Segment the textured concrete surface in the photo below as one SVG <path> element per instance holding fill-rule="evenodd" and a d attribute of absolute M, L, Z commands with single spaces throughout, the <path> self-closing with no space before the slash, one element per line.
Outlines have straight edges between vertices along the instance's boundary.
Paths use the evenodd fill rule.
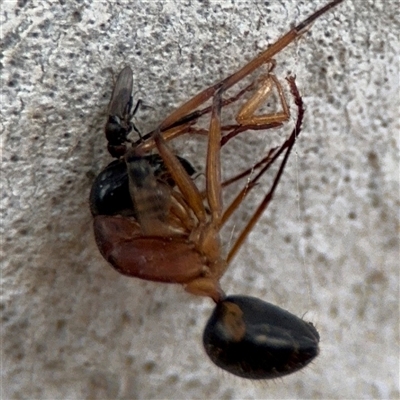
<path fill-rule="evenodd" d="M 398 1 L 349 0 L 316 22 L 308 33 L 277 56 L 277 74 L 282 80 L 290 71 L 295 74 L 307 108 L 304 128 L 272 204 L 222 281 L 226 292 L 259 296 L 315 323 L 321 334 L 321 356 L 306 370 L 275 381 L 254 383 L 232 377 L 213 366 L 202 350 L 201 333 L 213 305 L 207 300 L 188 295 L 179 287 L 149 283 L 120 276 L 101 258 L 94 243 L 87 200 L 93 177 L 109 162 L 103 130 L 114 75 L 127 63 L 134 69 L 134 94 L 149 106 L 138 113 L 136 123 L 143 132 L 153 129 L 162 118 L 195 93 L 238 69 L 297 22 L 322 5 L 322 1 L 235 2 L 231 1 L 86 1 L 6 1 L 2 3 L 2 85 L 1 124 L 2 148 L 1 201 L 2 257 L 2 399 L 220 399 L 301 398 L 328 399 L 361 398 L 399 399 L 399 78 Z M 225 150 L 223 164 L 230 171 L 248 164 L 267 150 L 278 136 L 290 133 L 290 126 L 280 132 L 257 132 L 242 138 Z M 227 243 L 248 216 L 258 200 L 253 198 L 242 208 L 223 238 Z M 177 151 L 191 159 L 198 169 L 204 166 L 204 158 L 192 150 L 197 146 L 187 139 Z"/>

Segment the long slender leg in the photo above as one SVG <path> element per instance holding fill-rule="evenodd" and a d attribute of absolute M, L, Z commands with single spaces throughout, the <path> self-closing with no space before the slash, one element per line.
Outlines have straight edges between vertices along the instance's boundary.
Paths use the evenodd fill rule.
<path fill-rule="evenodd" d="M 190 132 L 190 129 L 193 122 L 192 122 L 169 129 L 161 134 L 165 142 L 169 141 Z M 144 153 L 148 152 L 156 147 L 155 138 L 157 131 L 153 131 L 150 135 L 146 135 L 143 141 L 140 141 L 134 144 L 134 148 L 138 151 L 140 151 Z"/>
<path fill-rule="evenodd" d="M 194 229 L 197 224 L 196 218 L 194 216 L 186 202 L 182 196 L 178 191 L 172 190 L 171 193 L 170 203 L 171 201 L 170 213 L 175 216 L 175 218 L 179 220 L 179 228 L 185 227 L 188 234 Z"/>
<path fill-rule="evenodd" d="M 242 132 L 248 130 L 265 130 L 281 126 L 290 118 L 290 113 L 282 86 L 274 75 L 268 74 L 267 76 L 262 78 L 262 85 L 244 105 L 239 111 L 236 117 L 236 119 L 239 125 L 228 127 L 232 130 L 221 138 L 221 146 L 225 145 L 228 141 Z M 263 104 L 272 91 L 273 84 L 276 86 L 282 107 L 282 111 L 276 113 L 260 115 L 255 115 L 255 113 L 259 107 Z M 221 129 L 226 130 L 227 126 Z"/>
<path fill-rule="evenodd" d="M 155 134 L 154 138 L 158 151 L 177 186 L 193 211 L 200 223 L 206 221 L 206 212 L 201 195 L 197 187 L 178 159 L 168 147 L 160 132 Z"/>
<path fill-rule="evenodd" d="M 286 141 L 285 144 L 278 149 L 276 148 L 271 149 L 267 155 L 262 159 L 251 167 L 230 179 L 222 183 L 222 186 L 225 187 L 239 180 L 253 172 L 257 169 L 264 167 L 237 195 L 233 201 L 224 212 L 221 223 L 221 227 L 226 222 L 242 202 L 250 191 L 257 183 L 262 176 L 287 146 Z M 298 89 L 295 87 L 294 78 L 290 77 L 288 79 L 295 102 L 298 102 Z M 276 79 L 276 86 L 280 88 L 282 105 L 284 110 L 288 110 L 287 102 L 283 96 L 283 92 L 282 87 Z M 259 125 L 268 128 L 271 126 L 267 123 L 265 126 Z M 250 114 L 249 119 L 253 118 Z M 268 119 L 271 116 L 267 115 Z M 280 126 L 283 123 L 279 123 Z"/>
<path fill-rule="evenodd" d="M 245 186 L 236 196 L 229 206 L 225 210 L 221 220 L 221 227 L 223 226 L 244 200 L 251 190 L 257 185 L 258 181 L 261 177 L 273 163 L 276 159 L 281 153 L 282 146 L 279 150 L 275 148 L 270 150 L 267 156 L 261 160 L 252 167 L 223 183 L 223 187 L 227 186 L 246 176 L 247 176 L 255 170 L 263 166 L 263 169 L 249 182 Z"/>
<path fill-rule="evenodd" d="M 231 131 L 224 135 L 221 140 L 221 146 L 223 146 L 230 140 L 235 137 L 242 132 L 249 130 L 255 130 L 253 131 L 262 130 L 262 131 L 266 130 L 279 127 L 282 126 L 282 122 L 271 122 L 271 123 L 259 125 L 240 125 L 232 126 L 230 127 Z M 223 130 L 225 130 L 225 127 L 222 127 Z"/>
<path fill-rule="evenodd" d="M 221 98 L 222 94 L 219 90 L 215 95 L 213 101 L 211 118 L 209 132 L 207 157 L 206 172 L 206 186 L 207 198 L 212 217 L 212 223 L 218 225 L 219 223 L 222 211 L 221 175 L 220 149 L 221 147 L 221 122 L 220 118 L 221 114 Z"/>
<path fill-rule="evenodd" d="M 290 112 L 284 95 L 282 86 L 274 75 L 270 74 L 263 77 L 259 80 L 262 84 L 254 94 L 243 106 L 239 111 L 236 117 L 237 122 L 242 125 L 265 125 L 273 123 L 277 123 L 280 124 L 288 120 L 290 116 Z M 273 89 L 274 84 L 277 89 L 280 100 L 282 111 L 270 114 L 259 115 L 255 115 L 255 113 L 270 95 Z"/>
<path fill-rule="evenodd" d="M 222 187 L 226 187 L 242 179 L 247 176 L 248 176 L 256 170 L 260 168 L 264 165 L 271 162 L 273 155 L 276 151 L 277 149 L 276 147 L 271 149 L 265 157 L 251 167 L 244 171 L 230 178 L 223 182 L 222 183 Z"/>
<path fill-rule="evenodd" d="M 248 235 L 263 213 L 268 206 L 272 198 L 278 184 L 295 141 L 301 130 L 301 126 L 304 114 L 304 109 L 302 99 L 296 86 L 294 78 L 292 77 L 287 79 L 290 84 L 292 93 L 295 98 L 295 102 L 298 108 L 298 116 L 295 127 L 290 136 L 274 155 L 271 160 L 250 183 L 246 193 L 255 185 L 264 172 L 268 169 L 272 162 L 276 160 L 285 149 L 286 151 L 283 160 L 269 192 L 265 196 L 263 200 L 258 207 L 251 218 L 246 225 L 230 250 L 227 257 L 227 263 L 229 263 L 238 251 Z M 244 196 L 243 194 L 240 201 L 243 201 Z M 224 216 L 223 219 L 225 221 Z"/>

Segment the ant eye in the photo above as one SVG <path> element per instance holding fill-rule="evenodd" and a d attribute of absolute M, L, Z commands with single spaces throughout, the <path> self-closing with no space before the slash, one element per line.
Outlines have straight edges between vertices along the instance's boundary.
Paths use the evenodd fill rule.
<path fill-rule="evenodd" d="M 231 373 L 244 378 L 255 379 L 262 379 L 277 378 L 294 372 L 302 368 L 312 361 L 319 354 L 319 334 L 313 325 L 276 306 L 253 297 L 241 296 L 229 296 L 216 305 L 215 309 L 206 326 L 203 336 L 203 343 L 206 351 L 211 360 L 219 367 Z"/>

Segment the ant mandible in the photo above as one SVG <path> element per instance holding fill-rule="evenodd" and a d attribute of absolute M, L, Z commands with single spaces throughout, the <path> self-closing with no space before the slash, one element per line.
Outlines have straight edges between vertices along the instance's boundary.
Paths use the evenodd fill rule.
<path fill-rule="evenodd" d="M 226 296 L 220 286 L 220 280 L 233 258 L 260 217 L 270 203 L 296 139 L 300 132 L 304 111 L 302 99 L 297 89 L 294 77 L 287 78 L 297 109 L 297 120 L 291 135 L 280 147 L 271 149 L 267 155 L 250 169 L 225 182 L 221 181 L 221 147 L 241 132 L 249 130 L 265 130 L 283 125 L 291 116 L 281 83 L 272 73 L 275 63 L 273 57 L 305 32 L 314 21 L 343 0 L 335 0 L 320 9 L 290 31 L 237 72 L 203 91 L 174 111 L 154 130 L 133 144 L 127 137 L 133 129 L 138 132 L 131 120 L 139 105 L 132 112 L 133 71 L 126 66 L 118 76 L 110 102 L 105 130 L 109 152 L 116 159 L 99 174 L 93 184 L 90 196 L 95 238 L 101 254 L 116 270 L 125 275 L 153 281 L 182 284 L 188 293 L 209 297 L 217 304 L 204 330 L 203 343 L 207 354 L 216 365 L 237 376 L 252 379 L 276 378 L 299 370 L 312 361 L 319 353 L 319 334 L 313 325 L 278 307 L 256 298 L 242 295 Z M 283 153 L 283 158 L 271 187 L 225 257 L 222 253 L 219 231 L 268 169 Z M 173 153 L 166 142 L 185 134 L 206 134 L 208 139 L 205 176 L 206 186 L 204 195 L 191 177 L 195 171 L 189 162 Z M 236 196 L 229 206 L 224 208 L 222 202 L 223 188 L 256 170 L 260 170 Z M 224 93 L 263 65 L 269 65 L 268 73 L 258 78 L 230 98 L 223 98 Z M 248 91 L 252 93 L 236 114 L 236 124 L 223 125 L 221 121 L 222 109 L 241 100 Z M 267 114 L 256 114 L 273 90 L 277 91 L 282 111 Z M 203 115 L 211 115 L 208 131 L 195 125 Z M 210 99 L 211 106 L 198 109 Z M 154 149 L 158 154 L 149 154 Z"/>

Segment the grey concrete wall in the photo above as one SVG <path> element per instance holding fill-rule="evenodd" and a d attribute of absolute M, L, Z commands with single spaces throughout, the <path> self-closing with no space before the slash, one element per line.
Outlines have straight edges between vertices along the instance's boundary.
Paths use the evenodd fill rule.
<path fill-rule="evenodd" d="M 94 243 L 87 198 L 94 176 L 109 162 L 103 130 L 114 77 L 128 63 L 134 71 L 134 94 L 152 108 L 140 110 L 135 123 L 144 133 L 154 128 L 169 112 L 202 89 L 235 71 L 290 28 L 325 2 L 317 1 L 244 2 L 240 1 L 178 1 L 84 2 L 39 1 L 2 2 L 2 96 L 1 103 L 2 183 L 2 399 L 126 399 L 393 398 L 399 398 L 399 230 L 399 40 L 398 1 L 348 0 L 315 23 L 307 34 L 276 57 L 276 73 L 282 81 L 289 71 L 295 74 L 307 108 L 303 129 L 273 202 L 221 282 L 227 292 L 259 296 L 315 323 L 321 334 L 321 356 L 302 372 L 271 382 L 254 383 L 232 377 L 213 366 L 203 352 L 200 335 L 213 306 L 209 300 L 188 295 L 179 287 L 139 281 L 120 276 L 102 259 Z M 228 172 L 246 166 L 270 148 L 277 135 L 288 135 L 290 124 L 282 132 L 257 132 L 235 142 L 224 152 L 223 165 Z M 248 200 L 222 238 L 227 244 L 261 197 Z M 177 150 L 201 169 L 205 158 L 193 152 L 196 143 L 186 138 Z"/>

